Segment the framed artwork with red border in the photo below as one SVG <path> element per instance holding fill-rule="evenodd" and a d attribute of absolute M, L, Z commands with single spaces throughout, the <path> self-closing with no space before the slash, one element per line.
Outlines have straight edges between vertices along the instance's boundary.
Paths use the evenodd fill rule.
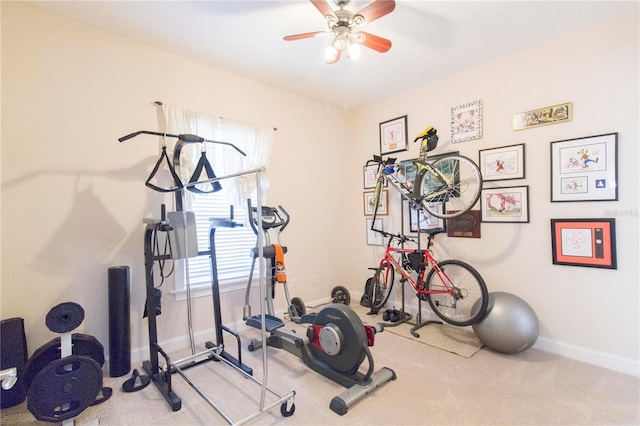
<path fill-rule="evenodd" d="M 615 219 L 611 218 L 603 219 L 551 219 L 551 229 L 553 264 L 601 268 L 617 269 Z"/>

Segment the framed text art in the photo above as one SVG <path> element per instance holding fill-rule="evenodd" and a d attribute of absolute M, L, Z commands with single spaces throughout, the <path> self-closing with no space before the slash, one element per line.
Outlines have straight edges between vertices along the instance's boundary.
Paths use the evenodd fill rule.
<path fill-rule="evenodd" d="M 556 105 L 515 114 L 513 120 L 513 130 L 519 130 L 570 121 L 572 117 L 572 103 L 564 103 L 562 104 Z"/>
<path fill-rule="evenodd" d="M 482 100 L 478 100 L 457 107 L 451 108 L 451 142 L 454 143 L 482 138 Z"/>
<path fill-rule="evenodd" d="M 482 222 L 517 223 L 529 223 L 529 203 L 528 186 L 519 186 L 515 187 L 511 187 L 483 189 L 481 193 L 481 218 Z"/>
<path fill-rule="evenodd" d="M 551 202 L 579 201 L 616 201 L 618 197 L 617 166 L 617 133 L 610 133 L 601 135 L 551 142 Z"/>
<path fill-rule="evenodd" d="M 376 206 L 374 200 L 375 191 L 368 191 L 363 193 L 364 213 L 365 216 L 372 216 L 376 210 Z M 388 190 L 382 190 L 382 193 L 378 202 L 376 216 L 383 216 L 388 215 Z"/>
<path fill-rule="evenodd" d="M 373 245 L 380 246 L 384 244 L 382 233 L 379 231 L 383 231 L 383 219 L 379 218 L 375 219 L 375 223 L 373 218 L 366 218 L 367 245 Z"/>
<path fill-rule="evenodd" d="M 525 161 L 524 156 L 525 148 L 524 144 L 519 144 L 515 145 L 507 146 L 497 148 L 485 149 L 479 151 L 479 164 L 482 175 L 483 181 L 490 181 L 516 179 L 521 179 L 525 177 Z"/>
<path fill-rule="evenodd" d="M 602 268 L 617 269 L 615 219 L 611 218 L 604 219 L 551 219 L 551 229 L 553 264 Z"/>
<path fill-rule="evenodd" d="M 437 228 L 445 229 L 446 225 L 446 220 L 430 215 L 425 209 L 416 209 L 411 203 L 407 203 L 409 214 L 409 224 L 410 232 L 417 233 Z M 441 214 L 443 205 L 439 203 L 438 209 Z"/>
<path fill-rule="evenodd" d="M 404 151 L 408 149 L 407 115 L 380 123 L 380 151 L 382 155 L 400 151 Z"/>

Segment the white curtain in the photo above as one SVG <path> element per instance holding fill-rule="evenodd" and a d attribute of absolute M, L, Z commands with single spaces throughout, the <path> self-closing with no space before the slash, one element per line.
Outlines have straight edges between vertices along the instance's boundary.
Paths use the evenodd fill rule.
<path fill-rule="evenodd" d="M 220 166 L 213 169 L 218 177 L 243 171 L 265 167 L 268 162 L 274 139 L 274 128 L 263 126 L 213 116 L 184 108 L 163 104 L 158 114 L 161 132 L 172 134 L 193 134 L 207 139 L 230 143 L 236 146 L 247 155 L 243 156 L 231 147 L 220 145 L 215 146 L 216 155 L 222 155 L 223 161 L 216 162 Z M 230 202 L 238 206 L 243 206 L 246 201 L 257 190 L 255 176 L 248 175 L 224 182 L 235 182 L 235 185 L 223 184 L 223 188 Z M 184 184 L 188 182 L 200 157 L 200 144 L 194 144 L 184 148 L 181 153 L 180 162 L 180 177 Z M 262 179 L 261 196 L 265 197 L 269 182 L 267 176 L 263 172 Z M 211 144 L 206 144 L 207 156 L 212 165 L 216 163 L 210 155 Z M 168 149 L 173 149 L 174 144 L 168 145 Z"/>

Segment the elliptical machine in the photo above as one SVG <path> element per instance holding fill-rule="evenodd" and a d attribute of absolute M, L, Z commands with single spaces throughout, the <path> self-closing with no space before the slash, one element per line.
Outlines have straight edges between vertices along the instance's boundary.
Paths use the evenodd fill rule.
<path fill-rule="evenodd" d="M 287 251 L 287 247 L 280 245 L 280 236 L 290 221 L 290 216 L 282 206 L 275 207 L 262 206 L 262 224 L 258 223 L 257 207 L 252 207 L 251 200 L 247 200 L 250 223 L 254 233 L 263 232 L 264 239 L 263 256 L 270 259 L 270 267 L 267 275 L 268 285 L 266 296 L 267 315 L 274 321 L 284 324 L 280 319 L 276 317 L 273 303 L 277 284 L 282 284 L 287 303 L 287 311 L 291 320 L 298 323 L 306 313 L 306 307 L 303 301 L 299 297 L 290 298 L 284 265 L 284 255 Z M 258 254 L 258 246 L 251 250 L 252 262 L 245 295 L 245 304 L 243 308 L 243 318 L 246 322 L 250 318 L 260 321 L 260 315 L 251 317 L 250 295 L 251 285 Z M 275 233 L 275 244 L 271 244 L 270 231 Z"/>
<path fill-rule="evenodd" d="M 252 227 L 255 233 L 264 232 L 266 245 L 263 249 L 263 255 L 271 260 L 271 266 L 266 275 L 270 288 L 267 288 L 267 314 L 265 314 L 265 329 L 269 334 L 265 344 L 279 349 L 283 349 L 299 357 L 309 368 L 347 388 L 343 393 L 333 398 L 330 403 L 330 409 L 340 415 L 347 414 L 348 408 L 385 383 L 396 378 L 395 371 L 385 367 L 374 373 L 374 361 L 369 347 L 374 345 L 374 335 L 383 330 L 382 326 L 365 326 L 355 312 L 345 304 L 332 303 L 323 308 L 317 313 L 306 314 L 306 309 L 300 300 L 299 305 L 289 295 L 286 283 L 286 274 L 283 256 L 287 248 L 270 242 L 268 234 L 270 230 L 276 230 L 276 242 L 291 218 L 283 208 L 262 207 L 262 225 L 255 220 L 257 209 L 251 207 L 250 199 L 248 203 Z M 276 283 L 283 283 L 288 305 L 290 320 L 300 324 L 310 324 L 306 330 L 306 335 L 297 334 L 295 330 L 287 330 L 283 320 L 273 315 L 273 297 Z M 249 279 L 243 313 L 247 325 L 258 329 L 262 327 L 261 316 L 250 316 L 249 296 L 251 279 Z M 249 345 L 249 352 L 263 347 L 263 342 L 253 339 Z M 366 372 L 358 371 L 365 358 L 369 364 Z M 253 256 L 252 273 L 258 252 L 257 247 L 251 251 Z"/>

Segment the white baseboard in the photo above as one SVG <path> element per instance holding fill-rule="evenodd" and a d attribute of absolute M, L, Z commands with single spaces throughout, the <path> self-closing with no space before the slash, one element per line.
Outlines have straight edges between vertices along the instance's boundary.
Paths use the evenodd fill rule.
<path fill-rule="evenodd" d="M 539 337 L 533 347 L 537 349 L 563 356 L 572 359 L 615 371 L 635 376 L 640 378 L 640 360 L 636 360 L 596 351 L 590 349 L 553 340 L 543 337 Z M 439 319 L 431 311 L 428 305 L 423 304 L 422 320 Z M 405 303 L 405 311 L 413 315 L 417 314 L 417 306 L 413 306 Z M 395 301 L 396 308 L 401 307 L 401 301 Z M 394 301 L 388 301 L 386 306 L 394 306 Z M 353 294 L 351 300 L 355 300 Z M 362 296 L 358 295 L 358 300 Z"/>
<path fill-rule="evenodd" d="M 610 354 L 596 351 L 586 348 L 555 341 L 540 336 L 533 347 L 548 352 L 560 355 L 565 357 L 619 372 L 635 376 L 640 378 L 640 362 L 629 358 L 625 358 Z"/>
<path fill-rule="evenodd" d="M 548 339 L 540 336 L 533 347 L 547 352 L 557 354 L 572 359 L 633 376 L 640 377 L 640 361 L 597 351 Z M 189 337 L 186 335 L 160 342 L 164 351 L 170 353 L 190 347 Z M 132 349 L 131 361 L 135 365 L 149 359 L 149 346 Z M 199 345 L 215 339 L 215 330 L 211 328 L 194 333 L 195 343 Z M 246 331 L 247 327 L 245 323 L 240 321 L 227 326 L 238 332 Z M 422 313 L 422 320 L 436 319 L 435 315 L 428 312 L 428 305 Z M 329 302 L 329 299 L 324 299 L 306 305 L 311 308 L 318 307 Z M 351 298 L 351 304 L 358 304 L 363 293 L 352 293 Z M 417 307 L 405 304 L 405 311 L 413 315 L 417 315 Z M 396 308 L 401 307 L 401 302 L 395 301 Z M 390 301 L 387 306 L 394 306 L 394 302 Z M 104 364 L 108 365 L 108 355 Z"/>

